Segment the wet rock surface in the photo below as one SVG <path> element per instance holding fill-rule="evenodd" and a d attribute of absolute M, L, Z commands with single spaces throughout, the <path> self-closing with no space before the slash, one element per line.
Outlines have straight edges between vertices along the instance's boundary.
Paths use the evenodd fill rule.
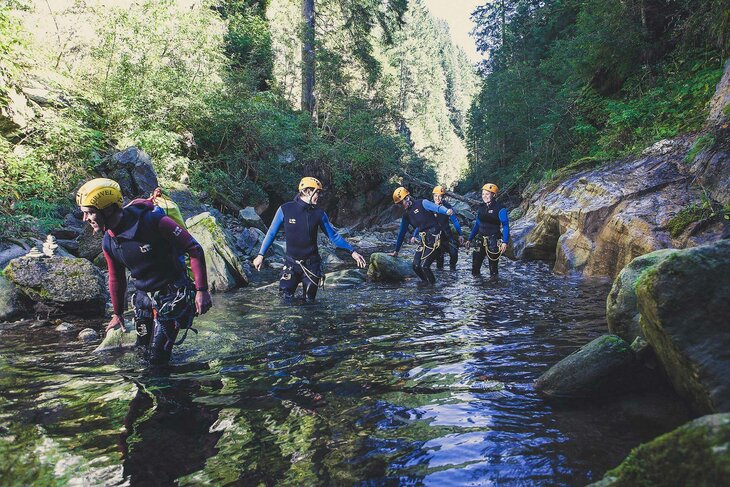
<path fill-rule="evenodd" d="M 694 410 L 701 414 L 730 411 L 730 357 L 727 352 L 730 348 L 730 256 L 730 240 L 723 240 L 718 242 L 671 253 L 640 276 L 636 288 L 641 330 L 656 354 L 676 391 L 691 403 Z"/>
<path fill-rule="evenodd" d="M 415 277 L 415 273 L 413 272 L 410 260 L 403 257 L 393 257 L 386 253 L 376 252 L 371 255 L 367 274 L 369 279 L 374 281 L 389 282 L 395 283 L 400 282 L 409 277 Z"/>
<path fill-rule="evenodd" d="M 616 335 L 604 335 L 592 341 L 559 362 L 537 379 L 535 389 L 542 395 L 549 398 L 562 399 L 594 398 L 615 395 L 643 388 L 641 364 L 635 358 L 629 344 Z"/>
<path fill-rule="evenodd" d="M 696 485 L 717 486 L 730 484 L 730 412 L 701 417 L 634 449 L 628 457 L 616 468 L 607 472 L 603 480 L 590 485 L 597 487 L 646 485 Z"/>
<path fill-rule="evenodd" d="M 245 257 L 236 250 L 233 236 L 221 225 L 216 217 L 208 211 L 185 221 L 189 231 L 204 249 L 208 275 L 208 283 L 212 292 L 224 292 L 249 283 L 244 266 Z"/>

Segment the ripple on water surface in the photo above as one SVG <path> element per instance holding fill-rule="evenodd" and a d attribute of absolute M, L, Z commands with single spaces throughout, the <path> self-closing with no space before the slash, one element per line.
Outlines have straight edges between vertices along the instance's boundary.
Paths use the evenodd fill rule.
<path fill-rule="evenodd" d="M 124 484 L 147 483 L 212 484 L 393 485 L 586 484 L 620 461 L 630 448 L 655 434 L 599 405 L 557 409 L 535 396 L 533 381 L 550 365 L 603 332 L 608 282 L 555 276 L 542 263 L 505 263 L 500 279 L 472 278 L 464 261 L 456 272 L 438 272 L 439 288 L 422 290 L 411 281 L 400 287 L 369 285 L 340 292 L 325 287 L 316 306 L 283 307 L 272 292 L 247 290 L 215 297 L 215 308 L 196 323 L 201 335 L 191 337 L 176 351 L 171 372 L 163 376 L 148 374 L 136 353 L 100 357 L 89 354 L 93 346 L 61 341 L 52 329 L 27 330 L 16 326 L 3 329 L 0 344 L 0 462 L 5 484 L 53 483 Z"/>

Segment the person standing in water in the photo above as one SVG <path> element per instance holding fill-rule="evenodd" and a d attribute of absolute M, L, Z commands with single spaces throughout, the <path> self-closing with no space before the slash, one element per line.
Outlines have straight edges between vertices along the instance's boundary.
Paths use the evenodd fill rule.
<path fill-rule="evenodd" d="M 435 214 L 441 230 L 441 243 L 436 260 L 436 265 L 437 269 L 443 269 L 444 265 L 445 255 L 449 253 L 449 266 L 451 271 L 455 270 L 458 260 L 458 250 L 460 245 L 463 245 L 464 241 L 461 227 L 454 213 L 449 216 L 440 214 Z M 445 199 L 446 192 L 443 186 L 437 186 L 433 188 L 433 200 L 435 204 L 443 206 L 453 211 L 452 207 Z M 450 227 L 451 223 L 458 234 L 458 241 L 455 239 Z"/>
<path fill-rule="evenodd" d="M 109 287 L 114 314 L 106 327 L 107 331 L 120 327 L 126 331 L 123 316 L 127 283 L 126 270 L 130 271 L 136 290 L 132 300 L 135 311 L 135 325 L 138 336 L 137 345 L 147 346 L 150 363 L 154 365 L 168 364 L 179 330 L 191 328 L 194 316 L 206 313 L 213 305 L 208 289 L 204 252 L 199 243 L 182 227 L 162 212 L 155 211 L 153 203 L 145 200 L 137 200 L 124 208 L 120 185 L 111 179 L 99 178 L 87 182 L 77 191 L 76 200 L 84 219 L 95 231 L 103 231 L 102 247 L 109 271 Z M 188 276 L 184 261 L 180 256 L 188 254 L 194 282 Z"/>
<path fill-rule="evenodd" d="M 413 270 L 423 282 L 431 285 L 435 284 L 435 277 L 429 266 L 436 260 L 438 249 L 440 245 L 441 231 L 436 214 L 453 216 L 453 210 L 434 203 L 426 199 L 413 199 L 405 187 L 398 187 L 393 194 L 394 204 L 399 205 L 405 210 L 402 218 L 399 232 L 395 246 L 395 251 L 390 255 L 397 256 L 410 226 L 418 230 L 420 238 L 420 244 L 413 258 Z"/>
<path fill-rule="evenodd" d="M 350 244 L 333 229 L 325 212 L 316 206 L 323 188 L 320 181 L 312 177 L 303 177 L 298 185 L 299 193 L 293 200 L 279 207 L 253 264 L 257 271 L 261 269 L 265 255 L 283 224 L 286 241 L 286 263 L 278 286 L 285 301 L 291 301 L 299 284 L 303 287 L 305 302 L 313 302 L 323 279 L 323 275 L 317 240 L 318 229 L 322 229 L 334 245 L 349 252 L 359 267 L 364 268 L 366 264 L 364 257 L 354 250 Z"/>
<path fill-rule="evenodd" d="M 476 276 L 480 275 L 481 267 L 486 257 L 489 263 L 490 276 L 498 276 L 498 262 L 501 255 L 506 249 L 509 238 L 509 225 L 507 209 L 496 200 L 498 188 L 494 183 L 487 183 L 482 188 L 482 202 L 477 209 L 477 217 L 468 239 L 467 248 L 476 239 L 472 260 L 472 274 Z"/>

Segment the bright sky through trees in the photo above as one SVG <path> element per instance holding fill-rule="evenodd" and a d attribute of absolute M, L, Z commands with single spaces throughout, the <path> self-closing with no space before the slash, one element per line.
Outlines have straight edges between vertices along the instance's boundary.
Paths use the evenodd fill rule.
<path fill-rule="evenodd" d="M 483 55 L 476 51 L 474 39 L 468 33 L 474 28 L 474 24 L 470 18 L 471 13 L 480 5 L 485 3 L 489 0 L 424 0 L 425 4 L 432 14 L 436 17 L 444 20 L 448 23 L 454 43 L 463 48 L 466 53 L 472 61 L 477 62 L 483 59 Z"/>

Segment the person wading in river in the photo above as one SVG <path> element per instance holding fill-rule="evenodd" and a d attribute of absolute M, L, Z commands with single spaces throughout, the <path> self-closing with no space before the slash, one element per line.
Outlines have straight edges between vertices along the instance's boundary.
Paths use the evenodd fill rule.
<path fill-rule="evenodd" d="M 448 252 L 449 255 L 449 266 L 452 271 L 455 270 L 458 260 L 458 252 L 459 246 L 464 244 L 464 240 L 461 227 L 455 214 L 449 216 L 440 214 L 435 214 L 441 230 L 441 243 L 436 260 L 437 269 L 443 269 L 445 256 Z M 452 206 L 444 199 L 446 192 L 443 186 L 437 186 L 433 188 L 433 200 L 436 205 L 440 205 L 453 210 Z M 451 222 L 458 235 L 458 241 L 455 239 L 450 227 Z"/>
<path fill-rule="evenodd" d="M 135 325 L 138 336 L 137 344 L 147 347 L 150 363 L 154 365 L 168 364 L 179 330 L 191 328 L 194 316 L 206 313 L 212 305 L 207 283 L 206 267 L 203 249 L 189 233 L 161 211 L 156 211 L 151 201 L 137 200 L 124 208 L 120 184 L 110 179 L 98 178 L 87 182 L 77 191 L 76 200 L 84 219 L 95 231 L 103 231 L 102 247 L 109 271 L 109 286 L 114 315 L 106 327 L 107 331 L 120 326 L 126 332 L 123 315 L 127 285 L 126 268 L 130 271 L 136 291 L 132 298 Z M 188 276 L 184 261 L 180 258 L 184 253 L 189 256 L 194 283 Z"/>
<path fill-rule="evenodd" d="M 299 184 L 299 192 L 293 201 L 286 203 L 279 207 L 259 251 L 258 255 L 252 262 L 257 271 L 262 267 L 265 255 L 282 225 L 284 226 L 286 242 L 286 263 L 278 286 L 285 301 L 291 301 L 300 282 L 302 283 L 305 301 L 310 302 L 314 301 L 317 291 L 323 280 L 323 275 L 317 240 L 318 229 L 322 229 L 328 236 L 331 242 L 339 248 L 349 251 L 359 267 L 364 268 L 366 264 L 364 257 L 354 250 L 350 244 L 333 229 L 325 212 L 316 206 L 322 190 L 322 183 L 314 177 L 303 177 Z"/>
<path fill-rule="evenodd" d="M 395 246 L 395 251 L 390 255 L 397 257 L 406 234 L 410 225 L 417 230 L 420 238 L 420 244 L 413 258 L 413 270 L 421 279 L 424 283 L 435 284 L 435 276 L 429 267 L 436 258 L 440 244 L 441 232 L 437 218 L 437 214 L 453 216 L 453 210 L 424 199 L 413 199 L 407 189 L 399 186 L 393 193 L 394 204 L 402 206 L 405 211 L 402 218 L 399 232 Z"/>
<path fill-rule="evenodd" d="M 477 217 L 466 245 L 468 249 L 476 236 L 475 247 L 472 257 L 472 275 L 479 276 L 485 256 L 489 260 L 490 276 L 498 276 L 498 262 L 501 255 L 506 249 L 509 238 L 508 210 L 495 199 L 499 188 L 493 183 L 487 183 L 482 188 L 482 196 L 483 202 L 477 207 Z"/>

